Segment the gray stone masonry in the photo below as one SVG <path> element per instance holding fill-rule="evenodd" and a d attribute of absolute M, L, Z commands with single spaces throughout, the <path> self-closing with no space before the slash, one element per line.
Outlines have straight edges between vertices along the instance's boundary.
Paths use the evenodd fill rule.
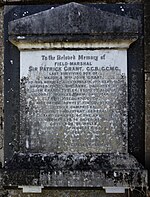
<path fill-rule="evenodd" d="M 150 1 L 148 0 L 97 0 L 91 2 L 99 3 L 132 3 L 130 4 L 137 3 L 141 3 L 144 5 L 145 13 L 144 19 L 145 27 L 144 33 L 145 43 L 145 52 L 144 50 L 145 56 L 145 160 L 146 168 L 150 170 Z M 0 6 L 1 4 L 0 11 L 0 162 L 4 163 L 4 149 L 3 145 L 4 119 L 3 110 L 4 112 L 4 106 L 3 102 L 4 98 L 3 89 L 4 91 L 3 80 L 4 75 L 3 70 L 4 63 L 3 56 L 4 52 L 3 37 L 3 13 L 4 5 L 17 5 L 24 4 L 55 3 L 59 3 L 61 4 L 70 2 L 72 1 L 66 0 L 11 0 L 0 0 Z M 85 190 L 75 189 L 69 190 L 62 188 L 60 190 L 52 189 L 44 189 L 42 194 L 23 194 L 21 189 L 15 188 L 11 189 L 0 190 L 0 197 L 56 197 L 81 197 L 79 196 L 88 197 L 127 197 L 129 193 L 127 192 L 124 194 L 107 194 L 102 190 Z M 131 197 L 136 197 L 141 195 L 137 190 L 130 193 Z M 75 1 L 81 3 L 81 2 L 86 3 L 86 2 L 90 3 L 91 1 L 85 1 L 79 0 L 81 1 Z M 1 175 L 0 178 L 1 181 Z"/>

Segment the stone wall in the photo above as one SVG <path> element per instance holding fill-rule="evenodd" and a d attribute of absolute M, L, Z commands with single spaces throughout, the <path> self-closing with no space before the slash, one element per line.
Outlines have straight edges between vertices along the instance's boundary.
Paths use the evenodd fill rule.
<path fill-rule="evenodd" d="M 150 164 L 150 130 L 150 2 L 148 0 L 146 1 L 145 2 L 145 153 L 146 161 L 145 159 L 146 167 L 149 168 Z"/>
<path fill-rule="evenodd" d="M 4 94 L 3 89 L 4 91 L 3 80 L 3 76 L 4 78 L 3 71 L 3 65 L 4 67 L 3 58 L 4 51 L 3 40 L 3 7 L 0 7 L 0 162 L 4 163 L 3 162 L 3 142 L 4 144 L 3 140 L 4 118 L 3 109 L 4 107 L 3 102 Z"/>
<path fill-rule="evenodd" d="M 146 168 L 150 170 L 150 114 L 150 4 L 149 0 L 136 0 L 104 0 L 98 1 L 94 0 L 91 2 L 102 3 L 144 3 L 145 11 L 145 160 Z M 66 0 L 49 0 L 51 1 L 45 0 L 0 0 L 0 6 L 1 4 L 0 11 L 0 161 L 3 165 L 4 164 L 3 157 L 4 148 L 3 144 L 4 120 L 3 110 L 4 106 L 3 101 L 4 96 L 3 89 L 3 79 L 4 75 L 3 74 L 3 48 L 4 50 L 3 41 L 3 6 L 7 4 L 7 5 L 12 4 L 16 5 L 19 4 L 28 4 L 51 3 L 67 3 L 72 1 Z M 77 196 L 92 197 L 99 197 L 97 196 L 106 197 L 122 197 L 129 196 L 128 193 L 124 194 L 106 194 L 105 195 L 104 190 L 62 190 L 64 189 L 58 190 L 43 190 L 43 194 L 24 194 L 23 195 L 22 190 L 14 189 L 11 190 L 7 190 L 3 191 L 3 190 L 0 192 L 0 196 L 25 197 L 33 197 L 37 196 L 44 197 L 56 197 L 61 196 L 68 197 L 66 196 L 73 197 Z M 140 192 L 135 191 L 133 195 L 135 196 L 139 196 Z M 82 0 L 78 1 L 75 2 L 86 2 Z"/>

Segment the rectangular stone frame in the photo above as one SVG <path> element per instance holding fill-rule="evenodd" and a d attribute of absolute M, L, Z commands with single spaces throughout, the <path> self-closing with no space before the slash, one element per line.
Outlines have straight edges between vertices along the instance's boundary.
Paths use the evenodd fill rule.
<path fill-rule="evenodd" d="M 142 25 L 141 25 L 143 13 L 143 9 L 142 5 L 124 5 L 125 10 L 123 13 L 121 10 L 121 4 L 112 5 L 106 4 L 108 5 L 102 5 L 98 4 L 94 5 L 91 4 L 90 6 L 99 7 L 103 10 L 108 10 L 114 13 L 114 6 L 116 6 L 116 13 L 128 15 L 128 10 L 130 10 L 130 15 L 135 18 L 135 12 L 138 12 L 138 16 L 140 13 L 141 19 L 141 23 L 139 20 L 139 39 L 134 43 L 130 47 L 128 51 L 128 56 L 129 90 L 129 152 L 130 152 L 137 157 L 139 161 L 144 162 L 144 132 L 143 128 L 144 122 L 144 114 L 143 116 L 144 108 L 144 101 L 143 103 L 144 92 L 143 88 L 144 80 L 142 72 L 143 72 L 143 52 L 142 43 L 143 43 L 141 35 L 142 35 L 143 31 Z M 7 34 L 8 30 L 7 24 L 5 27 L 5 84 L 5 114 L 15 114 L 11 117 L 15 116 L 17 120 L 19 116 L 20 115 L 16 113 L 19 108 L 18 104 L 20 99 L 15 96 L 19 94 L 18 90 L 19 86 L 16 77 L 19 76 L 19 66 L 17 69 L 17 65 L 19 61 L 19 56 L 18 49 L 14 45 L 10 45 Z M 34 6 L 21 6 L 13 7 L 7 11 L 7 5 L 5 8 L 5 24 L 9 21 L 20 17 L 24 15 L 24 14 L 28 15 L 27 10 L 29 10 L 30 14 L 38 11 L 47 9 L 48 7 L 44 5 L 42 6 L 36 6 L 36 10 Z M 6 115 L 5 122 L 5 129 L 7 133 L 5 139 L 5 156 L 7 153 L 12 156 L 12 152 L 8 143 L 11 142 L 11 138 L 10 131 L 14 131 L 19 130 L 19 123 L 15 122 L 15 120 L 10 120 Z M 16 103 L 13 104 L 9 103 L 9 108 L 7 101 L 10 97 L 7 93 L 12 86 L 16 87 L 15 88 L 15 93 L 11 94 L 11 98 L 16 98 L 12 101 Z M 136 94 L 140 94 L 140 99 L 136 99 L 134 106 L 132 103 L 133 98 L 137 98 Z M 10 77 L 10 73 L 12 78 L 13 83 L 12 85 L 8 80 Z M 16 65 L 15 68 L 16 71 L 12 70 L 12 62 Z M 13 122 L 17 123 L 12 127 L 7 123 Z M 15 145 L 15 150 L 18 150 L 18 144 Z M 133 146 L 135 140 L 136 142 L 136 148 Z M 132 125 L 132 119 L 136 122 Z M 49 8 L 53 7 L 53 5 L 50 5 Z M 132 7 L 137 8 L 138 9 L 133 9 Z M 142 116 L 138 117 L 140 113 Z M 13 60 L 14 56 L 16 60 Z M 16 76 L 14 76 L 15 72 Z M 136 87 L 133 89 L 132 87 Z M 136 72 L 138 75 L 137 77 Z M 137 90 L 140 89 L 140 91 Z"/>
<path fill-rule="evenodd" d="M 35 49 L 30 49 L 32 45 L 24 44 L 19 45 L 21 61 L 20 62 L 20 100 L 21 113 L 20 122 L 20 135 L 24 145 L 22 148 L 23 153 L 26 149 L 30 152 L 40 152 L 40 148 L 43 153 L 53 152 L 88 153 L 112 153 L 116 152 L 123 153 L 127 153 L 128 151 L 127 123 L 128 119 L 127 112 L 127 48 L 131 41 L 119 42 L 121 43 L 83 43 L 81 44 L 68 42 L 63 44 L 64 43 L 49 43 L 53 48 L 47 48 L 47 44 L 43 43 L 41 44 L 42 48 L 37 44 L 33 45 Z M 72 91 L 76 88 L 79 95 L 77 97 L 81 100 L 77 100 L 76 96 L 72 96 L 70 99 L 72 107 L 68 106 L 65 94 L 62 90 L 67 90 L 69 89 L 65 86 L 69 84 L 74 85 Z M 91 82 L 91 73 L 95 78 L 96 76 L 89 67 L 103 69 L 118 69 L 116 70 L 94 71 L 103 79 L 99 78 L 99 83 L 95 82 Z M 72 75 L 75 71 L 68 71 L 70 77 L 72 77 L 70 80 L 66 79 L 66 70 L 73 67 L 77 68 L 81 79 L 79 79 Z M 102 82 L 107 86 L 112 86 L 112 88 L 106 87 L 103 97 L 100 90 L 92 93 L 91 92 L 97 88 L 102 89 L 101 83 L 101 79 L 110 81 L 112 82 Z M 79 60 L 77 59 L 82 55 L 95 57 L 98 59 L 86 60 Z M 81 92 L 82 88 L 78 85 L 85 85 L 90 92 L 84 95 L 86 99 L 83 96 Z M 55 68 L 59 69 L 58 74 L 53 76 L 49 74 L 56 74 L 55 70 L 51 71 L 44 71 L 46 64 L 48 69 Z M 70 60 L 59 60 L 58 55 L 73 58 Z M 56 120 L 56 125 L 49 119 L 50 117 L 56 119 L 59 115 L 62 120 Z M 75 66 L 71 63 L 87 63 L 88 65 Z M 50 77 L 58 77 L 60 81 L 58 83 L 54 78 L 52 83 Z M 94 129 L 85 129 L 82 123 L 86 123 L 86 126 L 92 127 Z M 92 95 L 94 95 L 96 104 L 91 104 Z M 120 102 L 117 109 L 110 109 L 117 105 L 117 101 Z M 82 101 L 87 102 L 87 98 L 91 106 L 82 103 Z M 73 101 L 79 102 L 77 111 L 75 110 L 77 106 Z M 88 118 L 88 124 L 85 120 L 79 121 L 79 118 L 84 119 Z M 43 90 L 34 86 L 40 87 L 42 82 Z M 101 126 L 94 126 L 93 123 L 95 122 Z M 84 76 L 84 82 L 74 82 L 78 80 L 82 81 Z M 94 111 L 94 109 L 99 110 L 99 113 Z M 92 119 L 95 113 L 95 121 Z M 90 90 L 89 86 L 93 86 L 94 87 Z M 49 95 L 48 89 L 52 91 Z M 104 127 L 103 125 L 104 120 L 106 121 Z M 49 98 L 51 94 L 53 94 L 52 98 Z M 75 127 L 79 127 L 80 124 L 80 129 L 74 128 Z M 59 114 L 55 113 L 58 109 Z M 60 127 L 56 126 L 59 122 Z M 54 96 L 57 102 L 53 100 Z M 27 107 L 29 111 L 27 116 Z M 76 125 L 73 128 L 72 123 Z M 27 129 L 31 129 L 31 131 L 26 131 Z M 45 79 L 46 75 L 49 79 Z M 41 80 L 37 79 L 41 76 Z M 119 79 L 121 83 L 117 83 Z M 116 86 L 116 90 L 112 89 Z M 46 102 L 42 102 L 44 98 Z M 81 112 L 77 112 L 81 108 Z M 106 90 L 109 95 L 106 95 Z M 103 117 L 103 114 L 108 117 Z M 112 95 L 112 102 L 110 98 Z M 62 105 L 60 107 L 59 101 Z M 32 59 L 36 56 L 35 60 Z M 53 110 L 54 106 L 56 111 Z M 49 110 L 53 111 L 50 113 Z M 37 94 L 42 94 L 41 96 Z M 106 105 L 106 100 L 108 100 Z"/>
<path fill-rule="evenodd" d="M 115 5 L 116 7 L 115 12 L 114 9 L 114 5 L 102 5 L 98 4 L 94 5 L 90 4 L 89 6 L 100 8 L 105 11 L 110 11 L 122 15 L 127 15 L 134 18 L 139 20 L 139 34 L 138 32 L 139 39 L 129 47 L 131 48 L 128 51 L 128 57 L 129 91 L 129 152 L 135 156 L 141 163 L 144 163 L 144 131 L 143 127 L 144 123 L 144 93 L 143 88 L 144 84 L 143 71 L 143 40 L 142 36 L 143 32 L 142 22 L 143 10 L 142 5 L 121 5 L 121 4 Z M 5 110 L 5 117 L 6 115 L 5 124 L 5 137 L 5 159 L 9 158 L 13 155 L 14 151 L 19 151 L 19 144 L 17 143 L 19 140 L 18 132 L 19 130 L 19 123 L 17 120 L 20 118 L 18 113 L 19 109 L 18 102 L 19 104 L 19 98 L 15 96 L 19 94 L 19 58 L 19 52 L 17 48 L 11 44 L 8 40 L 7 29 L 7 25 L 5 27 Z M 25 14 L 30 10 L 30 14 L 36 12 L 39 10 L 44 10 L 48 8 L 47 6 L 36 6 L 36 10 L 34 12 L 34 6 L 20 6 L 14 7 L 9 10 L 6 5 L 5 14 L 5 24 L 9 24 L 8 21 L 21 17 Z M 12 137 L 10 134 L 12 130 L 13 137 L 17 140 L 12 143 Z M 11 89 L 11 88 L 15 89 L 15 92 L 8 93 Z M 125 8 L 124 12 L 121 11 L 121 6 Z M 78 36 L 74 39 L 80 40 L 80 36 Z M 16 123 L 12 125 L 9 125 L 10 122 Z M 12 68 L 12 62 L 16 66 Z M 15 147 L 13 152 L 11 147 Z M 49 8 L 53 7 L 51 4 Z M 10 85 L 10 81 L 12 82 Z"/>

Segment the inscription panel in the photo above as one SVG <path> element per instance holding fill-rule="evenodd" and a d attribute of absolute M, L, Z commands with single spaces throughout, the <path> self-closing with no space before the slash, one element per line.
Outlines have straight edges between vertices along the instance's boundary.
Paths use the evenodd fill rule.
<path fill-rule="evenodd" d="M 100 153 L 113 152 L 127 152 L 127 50 L 101 49 L 103 50 L 53 50 L 21 51 L 20 84 L 20 134 L 22 150 L 28 149 L 33 152 L 60 152 L 64 151 L 71 152 L 96 152 Z"/>

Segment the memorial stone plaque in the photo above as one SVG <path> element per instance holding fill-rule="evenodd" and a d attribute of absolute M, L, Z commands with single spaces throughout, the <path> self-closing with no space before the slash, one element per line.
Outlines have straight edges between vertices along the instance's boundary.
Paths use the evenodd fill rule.
<path fill-rule="evenodd" d="M 117 187 L 126 189 L 147 186 L 147 173 L 134 157 L 144 161 L 144 145 L 142 141 L 144 136 L 142 128 L 143 120 L 143 95 L 142 70 L 143 66 L 142 45 L 141 39 L 143 34 L 140 16 L 140 7 L 123 5 L 124 12 L 120 9 L 120 5 L 82 4 L 72 2 L 64 5 L 43 5 L 9 6 L 5 8 L 5 54 L 4 58 L 5 68 L 5 75 L 4 79 L 5 85 L 5 146 L 4 155 L 5 161 L 3 181 L 5 187 L 28 186 L 37 186 L 49 188 L 87 188 L 91 187 L 107 189 Z M 128 75 L 127 72 L 127 61 L 128 63 Z"/>
<path fill-rule="evenodd" d="M 127 143 L 127 57 L 125 49 L 102 49 L 100 50 L 35 50 L 21 51 L 20 85 L 21 91 L 21 96 L 20 100 L 21 110 L 20 120 L 22 145 L 34 152 L 40 151 L 47 152 L 66 152 L 98 152 L 102 153 L 113 152 L 126 152 Z"/>

